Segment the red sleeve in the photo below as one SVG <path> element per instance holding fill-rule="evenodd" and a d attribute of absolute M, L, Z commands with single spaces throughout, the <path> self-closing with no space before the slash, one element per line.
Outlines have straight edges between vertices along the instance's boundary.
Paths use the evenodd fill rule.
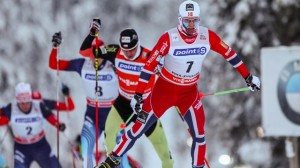
<path fill-rule="evenodd" d="M 73 99 L 72 100 L 71 96 L 69 96 L 67 97 L 67 101 L 68 105 L 67 103 L 67 109 L 65 110 L 71 111 L 75 109 L 75 107 Z"/>
<path fill-rule="evenodd" d="M 57 69 L 57 56 L 58 52 L 57 48 L 52 48 L 49 58 L 49 67 L 52 69 Z M 68 68 L 70 63 L 68 62 L 70 61 L 64 60 L 59 59 L 59 70 L 64 70 Z"/>
<path fill-rule="evenodd" d="M 143 94 L 146 87 L 152 74 L 153 74 L 156 67 L 158 63 L 157 58 L 157 57 L 161 56 L 162 57 L 166 55 L 169 51 L 170 45 L 169 35 L 166 31 L 160 38 L 152 50 L 148 59 L 142 71 L 140 76 L 138 85 L 136 91 L 138 93 L 139 93 Z"/>
<path fill-rule="evenodd" d="M 1 116 L 1 113 L 0 116 L 0 126 L 4 126 L 8 124 L 9 123 L 9 119 L 5 116 Z"/>
<path fill-rule="evenodd" d="M 82 56 L 90 58 L 94 58 L 93 48 L 97 46 L 99 47 L 100 46 L 104 46 L 104 43 L 102 39 L 96 38 L 92 36 L 88 35 L 86 39 L 83 42 L 79 52 Z"/>
<path fill-rule="evenodd" d="M 58 107 L 56 103 L 55 105 L 55 109 L 57 110 L 61 110 L 64 111 L 69 112 L 73 110 L 74 110 L 75 106 L 73 100 L 69 95 L 67 98 L 67 103 L 63 102 L 59 102 L 59 103 Z"/>
<path fill-rule="evenodd" d="M 53 113 L 51 116 L 50 114 L 47 118 L 47 120 L 51 125 L 56 126 L 59 124 L 57 119 L 55 115 Z"/>
<path fill-rule="evenodd" d="M 218 53 L 224 57 L 241 75 L 244 78 L 248 76 L 249 74 L 250 73 L 245 65 L 234 50 L 230 47 L 214 32 L 210 30 L 209 31 L 209 39 L 210 45 L 212 50 Z"/>
<path fill-rule="evenodd" d="M 169 51 L 170 45 L 169 35 L 166 31 L 160 38 L 152 50 L 148 59 L 144 67 L 144 69 L 148 70 L 152 72 L 153 72 L 158 63 L 157 58 L 158 56 L 162 56 L 166 55 Z"/>
<path fill-rule="evenodd" d="M 9 119 L 4 115 L 3 114 L 2 110 L 0 108 L 0 126 L 3 126 L 8 124 L 9 123 Z"/>
<path fill-rule="evenodd" d="M 38 100 L 42 100 L 42 96 L 40 92 L 38 91 L 32 91 L 32 99 Z"/>

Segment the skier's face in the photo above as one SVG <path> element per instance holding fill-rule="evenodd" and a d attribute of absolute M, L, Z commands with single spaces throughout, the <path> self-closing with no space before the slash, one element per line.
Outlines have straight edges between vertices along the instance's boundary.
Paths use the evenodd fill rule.
<path fill-rule="evenodd" d="M 195 17 L 185 17 L 183 18 L 182 19 L 182 24 L 185 30 L 187 35 L 189 36 L 193 36 L 197 35 L 197 29 L 199 25 L 200 19 L 201 18 Z"/>
<path fill-rule="evenodd" d="M 20 102 L 19 101 L 18 106 L 22 112 L 29 112 L 29 111 L 31 107 L 32 103 L 31 101 L 29 102 Z"/>
<path fill-rule="evenodd" d="M 135 56 L 137 51 L 137 47 L 134 48 L 130 50 L 123 50 L 122 48 L 122 52 L 123 51 L 125 56 L 127 59 L 131 59 L 135 57 L 133 56 Z"/>

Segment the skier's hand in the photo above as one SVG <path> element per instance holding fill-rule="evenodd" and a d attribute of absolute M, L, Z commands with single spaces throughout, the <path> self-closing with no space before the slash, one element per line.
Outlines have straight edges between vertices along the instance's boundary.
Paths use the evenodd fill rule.
<path fill-rule="evenodd" d="M 56 47 L 60 47 L 59 46 L 62 42 L 62 37 L 61 32 L 56 32 L 52 37 L 52 41 L 53 47 L 58 48 Z"/>
<path fill-rule="evenodd" d="M 93 48 L 93 53 L 95 58 L 102 58 L 102 54 L 103 55 L 107 54 L 107 51 L 105 46 L 104 45 L 100 46 L 98 48 L 94 47 Z"/>
<path fill-rule="evenodd" d="M 96 36 L 96 35 L 100 30 L 101 24 L 101 20 L 98 18 L 93 18 L 92 22 L 90 24 L 90 29 L 89 27 L 90 31 L 90 35 L 92 36 Z"/>
<path fill-rule="evenodd" d="M 248 87 L 251 91 L 256 91 L 254 90 L 260 91 L 260 81 L 258 77 L 254 76 L 251 74 L 249 74 L 245 79 L 245 81 Z"/>
<path fill-rule="evenodd" d="M 134 98 L 132 98 L 130 104 L 135 113 L 137 114 L 142 110 L 143 100 L 144 102 L 142 95 L 143 94 L 137 93 L 134 95 Z"/>
<path fill-rule="evenodd" d="M 59 123 L 57 127 L 59 130 L 59 131 L 64 132 L 65 128 L 66 130 L 66 125 L 63 123 Z"/>
<path fill-rule="evenodd" d="M 61 90 L 63 95 L 65 96 L 69 96 L 70 94 L 70 90 L 68 86 L 64 84 L 62 84 L 62 89 Z"/>

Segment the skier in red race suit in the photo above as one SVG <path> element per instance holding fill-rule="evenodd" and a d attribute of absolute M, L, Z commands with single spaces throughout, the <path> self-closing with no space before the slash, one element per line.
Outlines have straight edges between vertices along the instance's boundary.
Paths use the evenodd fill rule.
<path fill-rule="evenodd" d="M 251 91 L 260 90 L 260 81 L 258 77 L 251 75 L 245 65 L 235 51 L 228 46 L 215 32 L 199 25 L 200 19 L 200 8 L 198 4 L 191 0 L 187 0 L 182 3 L 179 8 L 179 25 L 176 27 L 167 31 L 162 35 L 152 51 L 150 56 L 141 73 L 138 86 L 134 97 L 131 101 L 133 108 L 139 113 L 136 121 L 132 128 L 123 135 L 121 141 L 114 149 L 108 158 L 98 167 L 103 168 L 115 168 L 119 163 L 119 157 L 123 156 L 134 144 L 137 139 L 158 119 L 164 114 L 166 110 L 173 106 L 177 106 L 182 116 L 188 124 L 193 140 L 191 154 L 193 168 L 204 168 L 205 164 L 205 155 L 206 149 L 204 125 L 205 125 L 205 118 L 203 105 L 199 96 L 197 82 L 199 79 L 202 64 L 210 49 L 218 53 L 224 57 L 240 74 L 244 78 L 247 85 Z M 164 64 L 159 77 L 151 93 L 144 102 L 141 96 L 148 83 L 150 77 L 158 63 L 159 58 L 164 56 Z"/>

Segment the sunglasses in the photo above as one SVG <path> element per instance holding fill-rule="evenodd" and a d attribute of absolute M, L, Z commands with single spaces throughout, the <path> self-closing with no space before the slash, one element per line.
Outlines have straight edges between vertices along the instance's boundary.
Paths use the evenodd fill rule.
<path fill-rule="evenodd" d="M 195 27 L 199 26 L 200 18 L 189 18 L 185 17 L 187 18 L 182 18 L 182 22 L 185 27 L 189 27 L 189 24 L 192 23 L 193 23 L 194 28 Z"/>

